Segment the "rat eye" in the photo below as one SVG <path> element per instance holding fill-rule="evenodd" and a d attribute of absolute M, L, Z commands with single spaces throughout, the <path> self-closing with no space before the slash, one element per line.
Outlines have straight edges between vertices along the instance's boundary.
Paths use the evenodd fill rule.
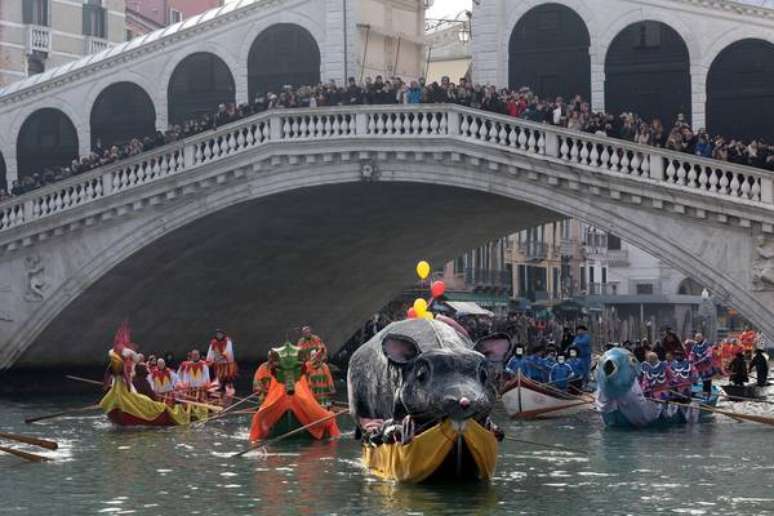
<path fill-rule="evenodd" d="M 416 373 L 416 377 L 417 381 L 421 383 L 425 383 L 429 379 L 430 373 L 429 368 L 424 364 L 419 366 Z"/>
<path fill-rule="evenodd" d="M 479 379 L 482 384 L 486 384 L 486 383 L 488 379 L 488 372 L 486 366 L 483 365 L 479 367 Z"/>

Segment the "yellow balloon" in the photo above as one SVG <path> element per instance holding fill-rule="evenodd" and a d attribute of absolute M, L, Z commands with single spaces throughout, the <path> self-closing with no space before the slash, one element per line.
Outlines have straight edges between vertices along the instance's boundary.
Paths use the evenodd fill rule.
<path fill-rule="evenodd" d="M 426 300 L 422 298 L 417 298 L 414 303 L 413 306 L 417 317 L 421 318 L 426 315 L 428 306 Z"/>
<path fill-rule="evenodd" d="M 434 318 L 434 316 L 432 312 L 425 312 L 422 317 L 424 319 L 429 320 L 433 320 Z"/>
<path fill-rule="evenodd" d="M 416 269 L 418 275 L 420 279 L 425 280 L 429 275 L 431 270 L 429 262 L 423 260 L 418 263 Z"/>

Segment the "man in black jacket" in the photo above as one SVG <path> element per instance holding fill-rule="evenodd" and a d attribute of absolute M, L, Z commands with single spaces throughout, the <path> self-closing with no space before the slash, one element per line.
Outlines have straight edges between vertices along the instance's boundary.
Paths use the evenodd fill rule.
<path fill-rule="evenodd" d="M 762 387 L 767 385 L 768 375 L 769 369 L 767 357 L 762 349 L 759 348 L 755 350 L 755 354 L 749 366 L 749 371 L 755 368 L 757 377 L 756 381 L 757 385 Z"/>

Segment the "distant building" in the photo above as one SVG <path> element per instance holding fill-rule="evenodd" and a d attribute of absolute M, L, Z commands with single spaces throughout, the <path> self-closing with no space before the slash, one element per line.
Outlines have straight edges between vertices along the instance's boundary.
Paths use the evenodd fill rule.
<path fill-rule="evenodd" d="M 192 16 L 198 15 L 207 10 L 224 5 L 224 0 L 126 0 L 126 39 L 130 40 L 137 36 L 145 34 L 166 26 L 172 25 Z"/>
<path fill-rule="evenodd" d="M 470 72 L 472 60 L 469 28 L 464 21 L 460 23 L 447 24 L 437 30 L 427 33 L 426 38 L 426 69 L 425 76 L 429 82 L 440 81 L 443 76 L 449 77 L 452 82 L 458 83 L 460 78 L 470 76 Z"/>
<path fill-rule="evenodd" d="M 0 0 L 0 87 L 67 63 L 83 56 L 103 50 L 112 44 L 124 41 L 126 37 L 125 22 L 125 0 L 80 0 L 76 1 L 54 0 Z"/>
<path fill-rule="evenodd" d="M 509 242 L 507 238 L 502 238 L 472 250 L 445 265 L 442 273 L 437 276 L 444 280 L 447 286 L 447 292 L 446 296 L 449 301 L 471 301 L 496 313 L 508 313 L 512 296 L 513 286 L 512 280 L 513 270 L 507 259 Z"/>

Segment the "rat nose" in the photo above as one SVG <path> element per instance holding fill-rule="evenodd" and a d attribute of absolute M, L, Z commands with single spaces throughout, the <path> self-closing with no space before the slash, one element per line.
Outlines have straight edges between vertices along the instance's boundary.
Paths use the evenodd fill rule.
<path fill-rule="evenodd" d="M 467 397 L 464 397 L 460 398 L 458 403 L 462 409 L 467 409 L 470 405 L 470 401 Z"/>

